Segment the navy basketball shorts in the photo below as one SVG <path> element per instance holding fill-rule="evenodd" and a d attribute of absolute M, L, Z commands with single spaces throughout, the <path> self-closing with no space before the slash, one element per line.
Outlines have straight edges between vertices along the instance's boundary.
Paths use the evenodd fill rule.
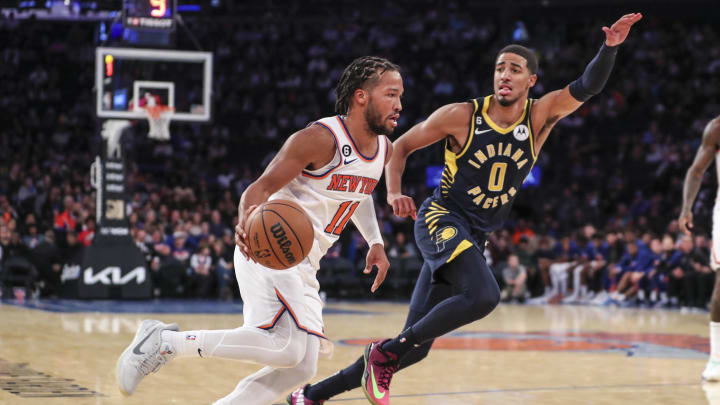
<path fill-rule="evenodd" d="M 472 235 L 467 220 L 458 213 L 451 211 L 434 198 L 430 197 L 424 201 L 418 212 L 414 227 L 416 242 L 425 262 L 433 273 L 433 281 L 436 281 L 436 271 L 446 264 L 450 263 L 465 250 L 475 247 L 483 253 L 485 240 L 478 240 Z"/>

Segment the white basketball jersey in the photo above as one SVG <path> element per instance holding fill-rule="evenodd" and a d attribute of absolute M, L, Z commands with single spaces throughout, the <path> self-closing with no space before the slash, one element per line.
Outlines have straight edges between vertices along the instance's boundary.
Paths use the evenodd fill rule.
<path fill-rule="evenodd" d="M 718 188 L 716 196 L 716 202 L 715 209 L 716 211 L 720 209 L 720 149 L 716 151 L 716 163 L 715 161 L 716 176 L 718 183 Z"/>
<path fill-rule="evenodd" d="M 319 267 L 319 261 L 337 239 L 362 200 L 370 198 L 373 191 L 381 178 L 388 150 L 388 139 L 384 136 L 377 136 L 377 150 L 374 156 L 365 156 L 360 153 L 342 118 L 337 116 L 320 119 L 311 125 L 321 125 L 332 134 L 335 140 L 336 152 L 332 161 L 322 168 L 315 170 L 304 170 L 303 173 L 271 196 L 269 200 L 282 199 L 292 200 L 305 209 L 313 224 L 315 241 L 308 257 L 316 272 Z M 316 285 L 313 273 L 312 280 L 305 280 Z"/>
<path fill-rule="evenodd" d="M 712 269 L 716 271 L 720 270 L 720 150 L 716 152 L 716 170 L 718 181 L 718 189 L 714 208 L 713 217 L 712 237 L 711 246 L 711 253 L 710 264 Z"/>

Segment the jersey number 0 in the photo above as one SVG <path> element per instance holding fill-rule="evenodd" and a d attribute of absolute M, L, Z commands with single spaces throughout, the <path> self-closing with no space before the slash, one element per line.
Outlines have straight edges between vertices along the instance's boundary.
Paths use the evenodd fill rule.
<path fill-rule="evenodd" d="M 497 192 L 503 190 L 505 176 L 507 167 L 507 163 L 501 162 L 497 162 L 492 165 L 490 173 L 488 186 L 488 190 Z"/>

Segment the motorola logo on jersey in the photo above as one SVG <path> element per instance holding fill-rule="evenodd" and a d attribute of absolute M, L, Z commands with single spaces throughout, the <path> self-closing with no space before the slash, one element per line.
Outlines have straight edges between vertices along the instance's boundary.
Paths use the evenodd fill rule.
<path fill-rule="evenodd" d="M 518 125 L 514 128 L 513 132 L 513 136 L 519 141 L 524 141 L 529 138 L 529 128 L 525 125 Z"/>
<path fill-rule="evenodd" d="M 287 238 L 286 232 L 284 228 L 280 223 L 276 223 L 271 227 L 271 231 L 275 239 L 277 244 L 280 248 L 283 255 L 289 263 L 295 263 L 296 259 L 290 250 L 290 246 L 292 246 L 292 242 Z"/>

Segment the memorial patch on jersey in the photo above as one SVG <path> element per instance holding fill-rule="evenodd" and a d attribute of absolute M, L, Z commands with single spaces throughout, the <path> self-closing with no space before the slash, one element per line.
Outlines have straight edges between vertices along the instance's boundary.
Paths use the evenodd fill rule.
<path fill-rule="evenodd" d="M 439 252 L 445 249 L 445 244 L 457 236 L 458 232 L 457 228 L 451 226 L 447 226 L 437 231 L 434 236 L 435 242 L 437 246 Z"/>

